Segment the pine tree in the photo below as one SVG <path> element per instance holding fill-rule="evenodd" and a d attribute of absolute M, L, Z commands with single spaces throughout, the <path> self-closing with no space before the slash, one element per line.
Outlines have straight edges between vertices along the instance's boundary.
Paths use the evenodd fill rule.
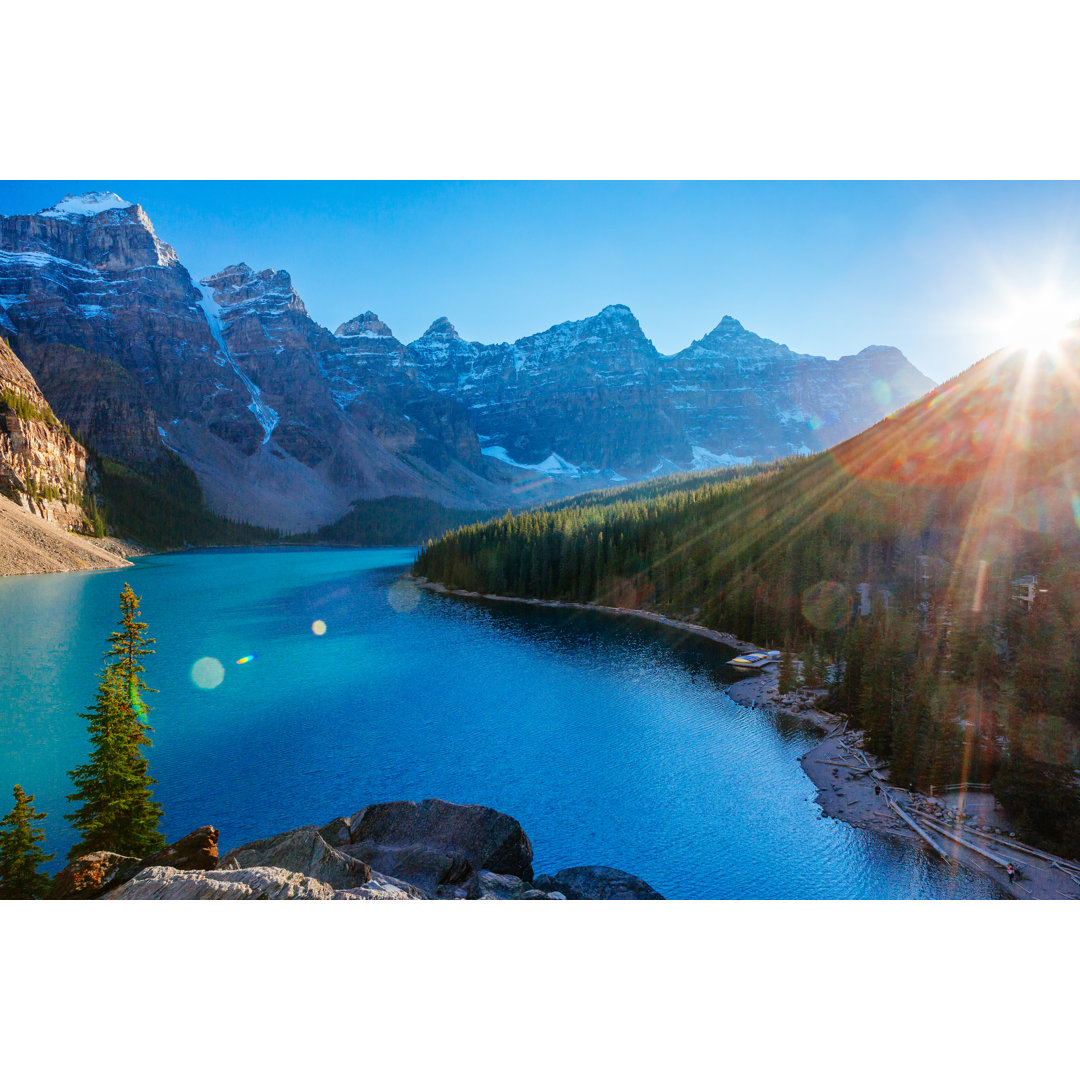
<path fill-rule="evenodd" d="M 78 810 L 64 816 L 80 833 L 83 839 L 69 850 L 70 858 L 102 849 L 134 857 L 147 856 L 163 846 L 166 837 L 157 829 L 163 808 L 149 798 L 155 781 L 147 774 L 148 763 L 140 748 L 151 745 L 151 728 L 145 721 L 148 710 L 140 695 L 152 691 L 143 682 L 140 658 L 154 651 L 146 647 L 155 641 L 143 635 L 147 624 L 138 621 L 139 599 L 126 583 L 121 594 L 122 629 L 110 634 L 110 646 L 92 707 L 80 716 L 87 721 L 92 749 L 89 762 L 69 772 L 77 789 L 67 800 L 83 804 Z"/>
<path fill-rule="evenodd" d="M 47 815 L 43 812 L 35 812 L 33 808 L 33 795 L 27 795 L 19 785 L 14 786 L 15 807 L 0 822 L 0 900 L 38 899 L 44 896 L 50 886 L 50 876 L 37 870 L 38 865 L 52 858 L 52 854 L 45 854 L 40 846 L 45 836 L 44 828 L 34 828 L 34 822 L 43 820 Z"/>
<path fill-rule="evenodd" d="M 786 642 L 779 673 L 778 686 L 778 692 L 782 695 L 786 695 L 797 687 L 792 647 L 790 642 Z"/>

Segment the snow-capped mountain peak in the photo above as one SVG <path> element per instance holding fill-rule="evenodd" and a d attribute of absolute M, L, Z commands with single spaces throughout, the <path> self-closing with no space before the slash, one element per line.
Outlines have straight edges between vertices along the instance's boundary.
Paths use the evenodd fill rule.
<path fill-rule="evenodd" d="M 41 211 L 40 216 L 47 217 L 68 218 L 93 216 L 111 210 L 125 209 L 134 205 L 112 192 L 90 192 L 77 195 L 68 195 L 51 208 Z"/>
<path fill-rule="evenodd" d="M 335 337 L 392 337 L 392 330 L 373 312 L 369 310 L 340 325 L 335 332 Z"/>
<path fill-rule="evenodd" d="M 439 337 L 460 340 L 460 336 L 453 325 L 446 316 L 439 316 L 429 327 L 422 336 L 425 338 L 434 337 Z"/>

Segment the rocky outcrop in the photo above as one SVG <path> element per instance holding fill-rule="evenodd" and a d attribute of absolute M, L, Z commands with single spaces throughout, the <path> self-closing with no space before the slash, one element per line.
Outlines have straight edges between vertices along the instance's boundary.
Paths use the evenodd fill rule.
<path fill-rule="evenodd" d="M 105 851 L 94 852 L 73 860 L 54 879 L 49 899 L 94 899 L 128 881 L 145 869 L 151 867 L 167 867 L 178 870 L 214 870 L 218 863 L 218 829 L 205 825 L 148 857 L 141 860 Z"/>
<path fill-rule="evenodd" d="M 150 866 L 166 866 L 182 870 L 213 870 L 219 865 L 218 846 L 219 831 L 211 826 L 203 826 L 172 844 L 167 846 L 139 863 L 136 872 Z"/>
<path fill-rule="evenodd" d="M 351 856 L 330 846 L 313 826 L 306 826 L 233 849 L 221 859 L 221 866 L 226 869 L 255 867 L 276 867 L 305 875 L 337 889 L 347 889 L 360 886 L 371 880 L 371 867 Z"/>
<path fill-rule="evenodd" d="M 247 869 L 227 869 L 212 871 L 182 871 L 167 867 L 155 867 L 144 870 L 133 879 L 102 898 L 108 900 L 403 900 L 424 898 L 416 891 L 375 876 L 361 886 L 342 890 L 310 876 L 273 866 L 254 866 Z"/>
<path fill-rule="evenodd" d="M 530 883 L 512 875 L 500 875 L 487 871 L 480 871 L 476 876 L 476 895 L 470 898 L 485 900 L 566 900 L 566 896 L 556 890 L 543 890 L 537 887 L 535 882 Z"/>
<path fill-rule="evenodd" d="M 82 531 L 88 526 L 83 506 L 93 482 L 86 450 L 59 422 L 31 374 L 4 340 L 0 337 L 0 492 L 38 516 L 67 529 Z"/>
<path fill-rule="evenodd" d="M 461 884 L 478 871 L 488 870 L 498 874 L 512 874 L 525 880 L 532 879 L 532 845 L 518 821 L 510 816 L 480 805 L 460 805 L 429 798 L 419 803 L 403 801 L 370 805 L 350 818 L 350 843 L 345 850 L 382 871 L 409 881 L 415 874 L 420 887 Z"/>
<path fill-rule="evenodd" d="M 70 898 L 73 891 L 108 899 L 568 899 L 663 899 L 640 878 L 606 867 L 580 867 L 532 880 L 532 845 L 517 820 L 482 805 L 462 805 L 431 799 L 373 804 L 348 817 L 338 817 L 320 829 L 306 826 L 237 847 L 223 856 L 215 869 L 216 831 L 205 827 L 142 863 L 101 852 L 74 862 L 55 881 L 65 881 L 62 898 Z M 168 860 L 174 865 L 153 865 L 155 860 Z M 71 884 L 85 878 L 86 885 Z"/>
<path fill-rule="evenodd" d="M 94 899 L 130 879 L 139 865 L 140 860 L 105 851 L 98 851 L 74 859 L 54 877 L 48 899 L 55 900 L 79 900 Z"/>
<path fill-rule="evenodd" d="M 537 878 L 534 883 L 535 887 L 549 892 L 557 891 L 574 900 L 663 900 L 663 896 L 641 879 L 619 870 L 603 866 L 580 866 L 561 870 L 553 876 L 543 875 Z"/>

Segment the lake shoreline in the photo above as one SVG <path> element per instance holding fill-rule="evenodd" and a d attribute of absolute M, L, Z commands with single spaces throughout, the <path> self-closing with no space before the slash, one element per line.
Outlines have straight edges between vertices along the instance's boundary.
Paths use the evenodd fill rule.
<path fill-rule="evenodd" d="M 940 855 L 994 881 L 1005 895 L 1020 899 L 1080 899 L 1080 881 L 1051 854 L 1028 848 L 1035 866 L 1023 883 L 1011 883 L 1004 868 L 1005 861 L 1021 862 L 1020 845 L 973 830 L 940 802 L 891 783 L 886 765 L 862 749 L 862 732 L 848 728 L 847 720 L 817 708 L 815 702 L 822 692 L 803 690 L 780 696 L 777 670 L 774 666 L 755 677 L 747 677 L 725 687 L 725 691 L 736 704 L 748 707 L 769 707 L 812 725 L 824 734 L 822 741 L 800 758 L 801 767 L 817 789 L 816 800 L 824 814 L 857 828 L 932 847 Z M 639 618 L 711 640 L 742 652 L 760 651 L 760 647 L 727 633 L 649 611 L 589 603 L 544 600 L 453 589 L 410 573 L 409 577 L 422 589 L 441 595 Z"/>

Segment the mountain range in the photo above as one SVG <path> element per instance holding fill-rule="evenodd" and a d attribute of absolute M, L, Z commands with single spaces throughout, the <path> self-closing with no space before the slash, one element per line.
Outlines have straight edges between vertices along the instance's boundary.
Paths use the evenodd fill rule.
<path fill-rule="evenodd" d="M 838 360 L 798 353 L 747 330 L 732 316 L 673 356 L 656 350 L 629 308 L 615 303 L 589 318 L 561 323 L 511 343 L 466 342 L 446 317 L 437 318 L 418 340 L 405 344 L 370 310 L 330 330 L 312 320 L 285 270 L 254 270 L 242 261 L 196 282 L 171 246 L 158 238 L 144 209 L 109 192 L 71 196 L 39 213 L 0 217 L 0 329 L 58 416 L 97 454 L 144 473 L 165 469 L 175 453 L 195 474 L 208 508 L 228 518 L 297 533 L 339 520 L 355 501 L 395 496 L 425 497 L 448 507 L 493 511 L 649 476 L 808 453 L 842 441 L 934 387 L 896 348 L 873 346 Z"/>

